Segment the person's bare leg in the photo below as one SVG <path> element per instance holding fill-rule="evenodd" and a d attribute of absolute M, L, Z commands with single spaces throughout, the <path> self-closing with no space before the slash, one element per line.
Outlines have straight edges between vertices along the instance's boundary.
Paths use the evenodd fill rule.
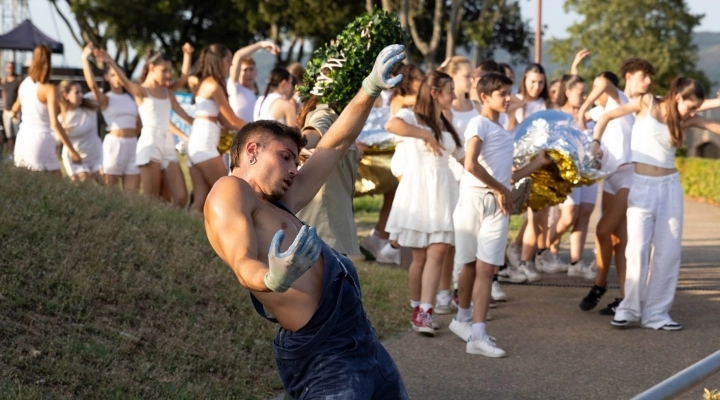
<path fill-rule="evenodd" d="M 554 255 L 558 253 L 560 244 L 562 237 L 574 224 L 579 214 L 579 205 L 566 205 L 560 207 L 560 217 L 557 222 L 555 229 L 550 232 L 549 241 L 551 243 L 550 250 Z"/>
<path fill-rule="evenodd" d="M 426 261 L 426 249 L 422 248 L 412 248 L 412 261 L 409 267 L 408 274 L 409 292 L 411 301 L 420 303 L 421 297 L 423 271 Z"/>
<path fill-rule="evenodd" d="M 203 206 L 198 203 L 197 199 L 200 197 L 202 200 L 201 204 L 205 205 L 204 204 L 206 198 L 211 188 L 205 181 L 205 179 L 197 166 L 189 167 L 189 171 L 193 188 L 193 196 L 192 202 L 190 206 L 190 211 L 200 213 L 202 216 L 203 210 Z"/>
<path fill-rule="evenodd" d="M 438 289 L 450 291 L 452 288 L 452 279 L 454 267 L 454 262 L 455 246 L 449 246 L 444 258 L 442 268 L 439 285 Z"/>
<path fill-rule="evenodd" d="M 527 226 L 528 226 L 528 218 L 524 219 L 523 223 L 515 239 L 514 243 L 520 248 L 523 244 L 523 240 Z"/>
<path fill-rule="evenodd" d="M 178 162 L 170 162 L 166 169 L 163 172 L 163 176 L 168 186 L 172 196 L 172 205 L 181 209 L 187 205 L 188 194 L 187 193 L 187 189 L 182 171 Z"/>
<path fill-rule="evenodd" d="M 439 282 L 445 256 L 445 254 L 449 245 L 442 243 L 433 243 L 428 246 L 426 250 L 426 259 L 422 274 L 421 303 L 430 304 L 434 304 Z"/>
<path fill-rule="evenodd" d="M 132 175 L 123 175 L 122 182 L 123 190 L 129 193 L 137 193 L 139 189 L 141 181 L 141 174 L 134 174 Z"/>
<path fill-rule="evenodd" d="M 194 165 L 192 168 L 201 174 L 193 179 L 193 175 L 191 172 L 191 177 L 193 184 L 193 202 L 190 207 L 193 211 L 202 213 L 206 198 L 213 185 L 221 178 L 227 175 L 227 170 L 224 163 L 220 157 L 216 157 L 209 160 L 204 161 Z M 203 187 L 199 191 L 195 183 L 198 178 L 201 178 Z"/>
<path fill-rule="evenodd" d="M 629 193 L 629 189 L 622 189 L 615 195 L 605 192 L 602 195 L 602 216 L 596 228 L 596 246 L 597 250 L 596 257 L 597 274 L 595 284 L 600 287 L 606 287 L 614 247 L 612 235 L 622 226 L 625 226 L 624 222 L 626 218 L 627 206 L 627 198 Z M 621 265 L 623 276 L 625 262 L 624 249 L 627 243 L 627 232 L 619 236 L 624 237 L 623 253 L 616 253 L 616 267 L 618 267 L 618 258 L 622 258 Z"/>
<path fill-rule="evenodd" d="M 487 314 L 489 308 L 491 295 L 491 288 L 493 280 L 494 271 L 496 266 L 477 260 L 475 267 L 475 278 L 472 291 L 473 309 L 473 324 L 478 323 L 485 323 Z M 480 338 L 472 338 L 476 340 Z"/>
<path fill-rule="evenodd" d="M 571 249 L 571 262 L 573 263 L 581 261 L 588 231 L 589 221 L 595 205 L 590 203 L 580 203 L 579 212 L 576 223 L 574 224 L 570 239 Z"/>
<path fill-rule="evenodd" d="M 616 272 L 618 277 L 618 281 L 620 288 L 620 294 L 621 298 L 624 298 L 624 291 L 626 271 L 627 265 L 625 253 L 628 241 L 627 232 L 627 225 L 625 217 L 618 227 L 614 235 L 614 245 L 613 249 L 615 257 Z"/>
<path fill-rule="evenodd" d="M 474 262 L 464 264 L 458 279 L 458 307 L 464 309 L 469 309 L 471 306 L 473 292 L 473 288 L 476 277 L 476 273 L 475 262 Z"/>
<path fill-rule="evenodd" d="M 113 175 L 105 174 L 103 176 L 104 185 L 109 187 L 113 187 L 119 184 L 120 183 L 120 179 L 121 177 L 117 175 Z"/>
<path fill-rule="evenodd" d="M 152 161 L 147 164 L 139 167 L 141 178 L 141 187 L 144 196 L 153 197 L 160 197 L 162 175 L 161 172 L 161 166 L 159 162 Z"/>
<path fill-rule="evenodd" d="M 536 213 L 531 210 L 527 210 L 527 219 L 526 226 L 523 232 L 521 254 L 521 261 L 529 261 L 533 260 L 536 249 L 537 238 L 537 234 L 534 222 Z"/>
<path fill-rule="evenodd" d="M 537 213 L 534 218 L 534 222 L 536 226 L 536 230 L 537 240 L 536 246 L 538 249 L 545 249 L 548 237 L 549 230 L 548 229 L 548 223 L 549 207 L 545 207 L 544 209 Z"/>

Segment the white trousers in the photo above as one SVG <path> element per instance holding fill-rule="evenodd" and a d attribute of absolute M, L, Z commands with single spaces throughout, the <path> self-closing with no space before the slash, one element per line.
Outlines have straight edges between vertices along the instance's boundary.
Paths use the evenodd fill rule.
<path fill-rule="evenodd" d="M 669 315 L 673 302 L 678 279 L 681 257 L 681 246 L 683 223 L 683 193 L 678 173 L 657 177 L 634 174 L 628 200 L 627 220 L 628 242 L 626 250 L 627 268 L 624 299 L 619 306 L 615 315 L 615 320 L 639 321 L 643 327 L 657 329 L 672 321 Z"/>

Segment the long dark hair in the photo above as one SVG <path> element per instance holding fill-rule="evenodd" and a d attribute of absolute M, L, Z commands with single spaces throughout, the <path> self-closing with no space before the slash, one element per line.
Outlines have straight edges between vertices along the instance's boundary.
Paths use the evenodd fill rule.
<path fill-rule="evenodd" d="M 558 91 L 556 102 L 558 106 L 562 107 L 568 102 L 568 98 L 565 91 L 572 89 L 576 84 L 586 83 L 582 77 L 578 75 L 564 74 L 559 82 L 561 82 L 560 87 Z"/>
<path fill-rule="evenodd" d="M 666 121 L 670 135 L 671 144 L 675 147 L 680 147 L 683 143 L 683 131 L 681 128 L 681 117 L 677 105 L 676 97 L 679 93 L 683 99 L 688 101 L 692 96 L 702 102 L 705 98 L 705 93 L 703 87 L 696 81 L 690 78 L 678 77 L 672 81 L 668 93 L 660 99 L 660 104 L 665 104 L 667 112 Z"/>
<path fill-rule="evenodd" d="M 262 105 L 266 99 L 271 90 L 277 89 L 282 81 L 291 81 L 292 77 L 289 71 L 283 68 L 274 68 L 269 75 L 268 83 L 266 87 L 265 93 L 262 100 L 260 105 L 260 109 L 262 109 Z"/>
<path fill-rule="evenodd" d="M 519 93 L 522 97 L 523 101 L 527 101 L 527 95 L 526 80 L 527 76 L 531 73 L 537 73 L 542 74 L 545 79 L 545 83 L 543 88 L 537 97 L 544 99 L 546 106 L 546 108 L 551 109 L 551 101 L 549 96 L 548 87 L 547 76 L 543 67 L 540 64 L 534 63 L 527 66 L 519 83 Z"/>
<path fill-rule="evenodd" d="M 162 63 L 171 61 L 171 58 L 166 54 L 161 51 L 151 49 L 146 52 L 145 60 L 146 60 L 140 75 L 139 80 L 140 83 L 143 83 L 146 79 L 149 72 L 149 66 L 152 65 L 156 66 L 162 64 Z"/>
<path fill-rule="evenodd" d="M 416 102 L 413 108 L 416 117 L 419 122 L 431 128 L 435 138 L 438 142 L 442 142 L 442 130 L 435 119 L 436 111 L 436 106 L 435 101 L 431 95 L 432 90 L 439 92 L 446 85 L 452 82 L 452 78 L 448 75 L 442 72 L 436 71 L 431 71 L 424 78 L 418 91 Z M 455 129 L 441 112 L 440 117 L 445 130 L 450 133 L 458 147 L 463 146 Z"/>
<path fill-rule="evenodd" d="M 204 80 L 209 77 L 213 78 L 226 96 L 227 96 L 227 91 L 225 83 L 225 75 L 223 69 L 223 59 L 232 53 L 230 51 L 225 45 L 219 44 L 212 44 L 202 49 L 196 67 L 196 76 L 198 80 L 198 85 L 196 86 L 194 92 L 198 89 Z"/>
<path fill-rule="evenodd" d="M 396 73 L 398 74 L 402 74 L 404 78 L 402 82 L 392 89 L 391 95 L 389 101 L 399 95 L 401 96 L 416 95 L 416 94 L 413 90 L 413 82 L 422 81 L 426 74 L 419 67 L 414 64 L 403 64 Z"/>

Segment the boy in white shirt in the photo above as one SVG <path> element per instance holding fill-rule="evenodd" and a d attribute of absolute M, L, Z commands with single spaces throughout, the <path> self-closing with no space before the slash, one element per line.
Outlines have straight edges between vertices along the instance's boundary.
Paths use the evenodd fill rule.
<path fill-rule="evenodd" d="M 485 323 L 491 295 L 491 289 L 495 267 L 503 265 L 511 207 L 511 181 L 520 179 L 551 161 L 544 151 L 531 162 L 513 173 L 513 136 L 499 124 L 499 114 L 507 112 L 511 100 L 512 80 L 498 73 L 490 73 L 481 78 L 477 86 L 478 95 L 483 104 L 481 115 L 472 119 L 467 126 L 464 136 L 466 152 L 464 167 L 467 173 L 463 174 L 460 185 L 460 197 L 453 216 L 456 242 L 455 263 L 464 265 L 458 283 L 458 313 L 449 328 L 467 343 L 466 353 L 483 355 L 489 357 L 504 357 L 507 353 L 496 346 L 486 332 Z M 471 300 L 475 307 L 471 311 Z"/>

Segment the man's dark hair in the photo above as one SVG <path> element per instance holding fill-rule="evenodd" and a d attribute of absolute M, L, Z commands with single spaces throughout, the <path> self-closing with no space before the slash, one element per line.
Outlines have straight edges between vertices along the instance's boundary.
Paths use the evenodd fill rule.
<path fill-rule="evenodd" d="M 613 84 L 616 88 L 619 87 L 619 80 L 618 76 L 614 73 L 610 71 L 603 71 L 596 76 L 604 78 Z"/>
<path fill-rule="evenodd" d="M 505 75 L 501 73 L 495 72 L 491 72 L 482 76 L 477 85 L 477 89 L 478 97 L 482 94 L 491 95 L 495 91 L 500 89 L 505 86 L 512 86 L 513 81 Z"/>
<path fill-rule="evenodd" d="M 261 120 L 244 125 L 233 139 L 230 156 L 231 156 L 230 167 L 231 171 L 238 167 L 246 144 L 253 141 L 257 142 L 260 147 L 266 146 L 270 141 L 285 138 L 291 139 L 298 146 L 298 153 L 308 142 L 297 127 L 290 127 L 277 121 L 265 120 Z"/>
<path fill-rule="evenodd" d="M 624 61 L 620 67 L 621 75 L 624 79 L 627 73 L 632 74 L 638 71 L 642 71 L 646 76 L 652 76 L 656 73 L 655 69 L 651 63 L 641 58 L 636 57 L 632 57 Z"/>

